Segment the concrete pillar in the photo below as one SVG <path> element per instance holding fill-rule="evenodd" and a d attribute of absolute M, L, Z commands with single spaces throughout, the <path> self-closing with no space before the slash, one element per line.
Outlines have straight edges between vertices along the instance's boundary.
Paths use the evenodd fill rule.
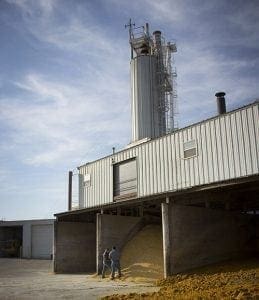
<path fill-rule="evenodd" d="M 102 248 L 102 243 L 101 238 L 102 230 L 101 232 L 102 226 L 102 214 L 99 214 L 99 212 L 96 216 L 96 268 L 97 274 L 101 274 L 102 266 L 102 252 L 101 254 Z"/>
<path fill-rule="evenodd" d="M 168 197 L 166 203 L 162 203 L 161 205 L 162 215 L 162 221 L 163 241 L 163 249 L 164 267 L 164 276 L 165 278 L 171 275 L 171 249 L 170 220 L 170 205 Z"/>
<path fill-rule="evenodd" d="M 53 268 L 54 272 L 57 272 L 57 265 L 56 252 L 57 246 L 58 240 L 57 242 L 58 237 L 57 233 L 58 219 L 54 221 L 54 235 L 53 250 Z"/>

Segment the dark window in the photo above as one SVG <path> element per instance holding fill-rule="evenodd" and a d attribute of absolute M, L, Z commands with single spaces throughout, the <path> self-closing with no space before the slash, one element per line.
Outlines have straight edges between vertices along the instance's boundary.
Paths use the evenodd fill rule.
<path fill-rule="evenodd" d="M 189 158 L 197 155 L 197 148 L 196 141 L 194 140 L 190 140 L 192 141 L 185 142 L 183 146 L 184 150 L 184 158 Z"/>

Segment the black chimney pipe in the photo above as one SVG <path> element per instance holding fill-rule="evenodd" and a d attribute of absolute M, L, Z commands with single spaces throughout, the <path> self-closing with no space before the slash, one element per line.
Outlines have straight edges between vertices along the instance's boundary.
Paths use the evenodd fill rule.
<path fill-rule="evenodd" d="M 218 92 L 214 95 L 217 97 L 217 105 L 218 113 L 219 115 L 227 113 L 226 112 L 226 106 L 225 99 L 224 95 L 225 97 L 225 92 Z"/>
<path fill-rule="evenodd" d="M 68 179 L 68 211 L 71 211 L 72 209 L 72 182 L 73 172 L 71 171 L 69 171 L 68 176 L 69 174 Z"/>

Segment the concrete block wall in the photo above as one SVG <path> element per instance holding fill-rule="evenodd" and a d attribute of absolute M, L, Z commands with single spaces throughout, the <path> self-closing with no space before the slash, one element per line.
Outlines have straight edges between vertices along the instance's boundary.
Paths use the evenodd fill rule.
<path fill-rule="evenodd" d="M 95 272 L 96 264 L 96 226 L 94 223 L 72 222 L 57 222 L 56 220 L 55 225 L 54 257 L 54 271 L 58 273 L 70 273 L 91 272 Z"/>
<path fill-rule="evenodd" d="M 142 228 L 143 222 L 143 218 L 139 217 L 124 216 L 116 215 L 101 214 L 97 214 L 97 251 L 96 255 L 97 267 L 97 272 L 100 274 L 102 267 L 102 255 L 106 247 L 107 248 L 111 249 L 111 247 L 116 246 L 119 251 L 121 251 L 123 247 L 128 241 L 135 234 Z"/>
<path fill-rule="evenodd" d="M 233 213 L 229 212 L 189 206 L 169 205 L 170 242 L 171 246 L 170 257 L 170 270 L 172 274 L 205 265 L 240 256 L 255 250 L 255 244 L 251 237 L 255 236 L 255 229 L 253 217 L 248 215 Z"/>

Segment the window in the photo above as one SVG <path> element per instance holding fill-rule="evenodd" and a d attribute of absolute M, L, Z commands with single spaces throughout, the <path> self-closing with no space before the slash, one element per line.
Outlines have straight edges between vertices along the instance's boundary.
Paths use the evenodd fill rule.
<path fill-rule="evenodd" d="M 113 183 L 114 199 L 117 200 L 124 199 L 133 198 L 137 196 L 137 182 L 136 159 L 132 159 L 120 163 L 114 164 L 113 169 Z"/>
<path fill-rule="evenodd" d="M 190 158 L 197 155 L 197 149 L 196 140 L 192 140 L 187 142 L 186 141 L 183 145 L 184 153 L 184 158 Z"/>

